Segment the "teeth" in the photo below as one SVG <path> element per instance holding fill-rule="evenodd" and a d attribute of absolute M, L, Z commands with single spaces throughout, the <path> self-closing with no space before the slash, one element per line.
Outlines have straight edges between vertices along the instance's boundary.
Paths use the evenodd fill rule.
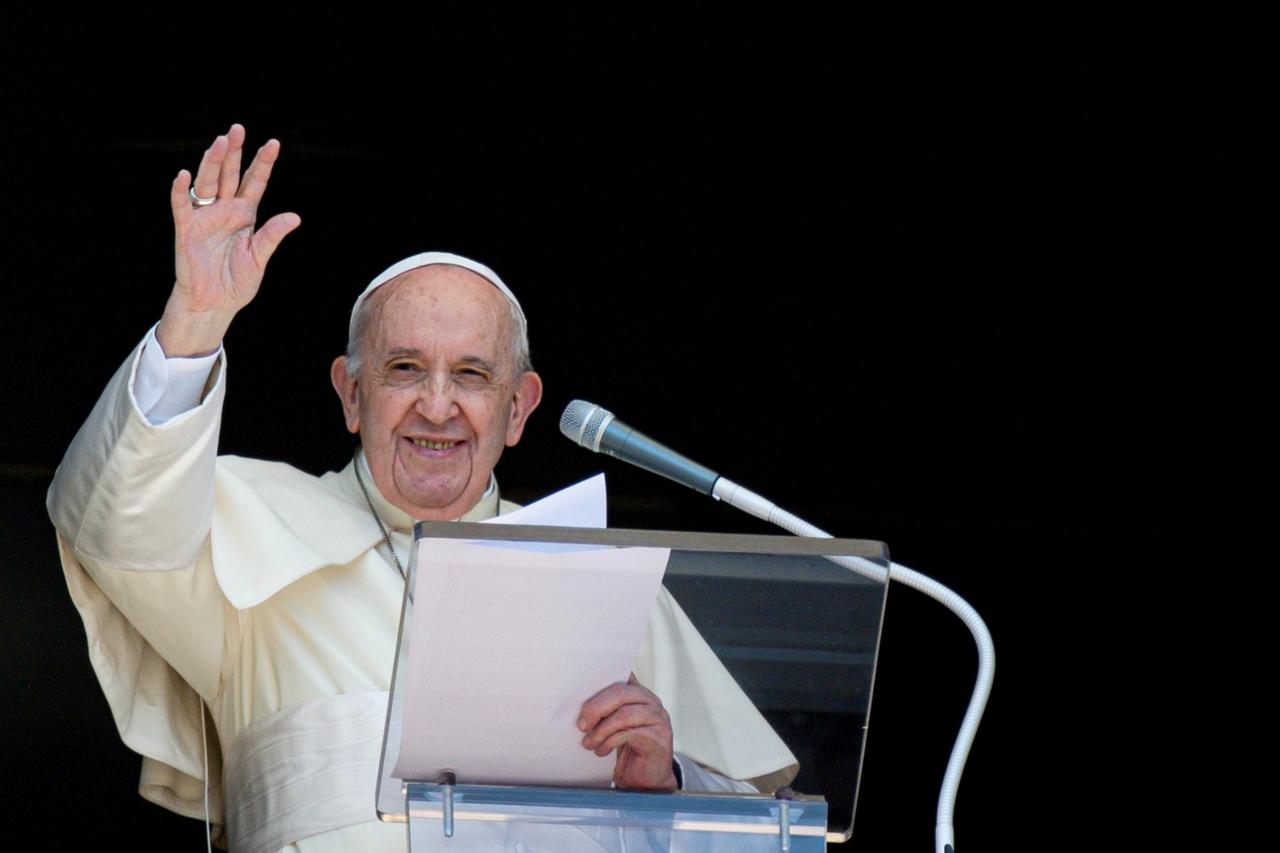
<path fill-rule="evenodd" d="M 438 451 L 452 448 L 457 443 L 454 441 L 433 441 L 418 439 L 410 439 L 414 444 L 420 447 L 436 450 Z"/>

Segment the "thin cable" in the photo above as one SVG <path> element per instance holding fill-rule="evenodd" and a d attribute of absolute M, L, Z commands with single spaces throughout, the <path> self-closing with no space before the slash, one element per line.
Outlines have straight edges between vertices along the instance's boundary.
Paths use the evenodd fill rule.
<path fill-rule="evenodd" d="M 202 699 L 200 709 L 202 736 L 202 747 L 204 774 L 204 810 L 207 852 L 212 853 L 210 812 L 209 805 L 209 796 L 210 778 L 208 755 L 206 722 L 205 718 L 206 714 L 204 704 Z"/>

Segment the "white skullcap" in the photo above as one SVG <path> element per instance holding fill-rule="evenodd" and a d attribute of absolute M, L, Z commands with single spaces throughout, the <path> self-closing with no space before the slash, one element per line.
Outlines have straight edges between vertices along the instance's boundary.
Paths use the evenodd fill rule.
<path fill-rule="evenodd" d="M 425 252 L 404 259 L 390 266 L 371 281 L 353 305 L 349 327 L 349 340 L 354 341 L 356 334 L 356 320 L 362 304 L 374 290 L 405 272 L 418 268 L 433 265 L 451 265 L 461 267 L 473 272 L 488 280 L 509 300 L 523 320 L 524 313 L 516 297 L 495 272 L 485 265 L 466 257 L 446 252 Z"/>

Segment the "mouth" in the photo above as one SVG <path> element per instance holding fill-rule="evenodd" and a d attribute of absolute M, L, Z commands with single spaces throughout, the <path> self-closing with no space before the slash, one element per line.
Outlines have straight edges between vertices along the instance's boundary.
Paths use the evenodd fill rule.
<path fill-rule="evenodd" d="M 431 450 L 440 451 L 450 450 L 460 443 L 453 440 L 441 441 L 437 441 L 415 438 L 407 439 L 413 444 L 418 447 Z"/>

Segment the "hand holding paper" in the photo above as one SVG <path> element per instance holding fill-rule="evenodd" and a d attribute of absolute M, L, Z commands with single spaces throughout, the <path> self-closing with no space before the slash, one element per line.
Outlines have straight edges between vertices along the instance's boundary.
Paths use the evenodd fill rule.
<path fill-rule="evenodd" d="M 612 780 L 620 788 L 636 790 L 673 791 L 678 786 L 673 770 L 673 736 L 669 716 L 658 697 L 638 684 L 633 673 L 627 684 L 613 684 L 584 703 L 578 723 L 579 730 L 584 731 L 583 746 L 603 757 L 616 749 L 618 753 Z"/>
<path fill-rule="evenodd" d="M 606 786 L 612 781 L 649 790 L 673 790 L 671 724 L 657 697 L 637 685 L 618 684 L 599 690 L 629 673 L 642 642 L 669 554 L 669 549 L 544 546 L 499 540 L 485 542 L 430 538 L 417 541 L 415 555 L 417 569 L 405 672 L 403 731 L 392 776 L 402 779 L 434 779 L 447 768 L 463 783 Z M 523 510 L 525 516 L 542 511 L 541 523 L 565 518 L 578 504 L 594 510 L 586 518 L 603 523 L 603 482 L 596 478 Z M 596 756 L 583 747 L 577 724 L 590 704 L 590 730 L 599 727 Z M 526 521 L 515 512 L 503 519 Z"/>

